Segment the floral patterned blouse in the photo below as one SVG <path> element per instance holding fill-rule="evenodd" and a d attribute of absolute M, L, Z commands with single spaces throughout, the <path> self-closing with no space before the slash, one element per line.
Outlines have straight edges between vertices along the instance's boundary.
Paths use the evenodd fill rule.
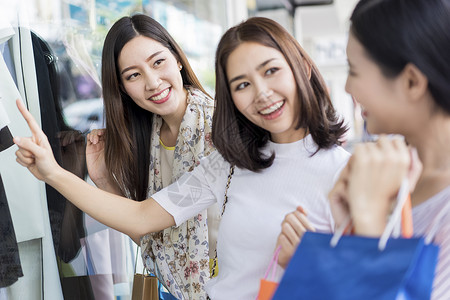
<path fill-rule="evenodd" d="M 209 260 L 209 250 L 207 220 L 207 212 L 206 210 L 179 226 L 169 228 L 157 233 L 148 234 L 141 238 L 142 258 L 147 269 L 156 274 L 160 280 L 171 293 L 179 299 L 197 299 L 202 300 L 206 299 L 206 293 L 203 286 L 210 277 Z M 200 159 L 208 155 L 215 150 L 211 138 L 212 118 L 214 107 L 214 101 L 198 89 L 187 86 L 187 108 L 181 124 L 175 148 L 172 175 L 172 182 L 176 180 L 184 173 L 191 170 L 199 163 Z M 162 119 L 160 115 L 155 115 L 152 128 L 150 165 L 148 197 L 163 188 L 161 175 L 160 134 Z"/>

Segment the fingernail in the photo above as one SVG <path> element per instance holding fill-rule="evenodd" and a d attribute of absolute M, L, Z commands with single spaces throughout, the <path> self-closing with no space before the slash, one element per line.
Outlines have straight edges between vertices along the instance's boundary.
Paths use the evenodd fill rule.
<path fill-rule="evenodd" d="M 297 207 L 298 211 L 302 213 L 306 216 L 307 214 L 306 210 L 301 206 L 299 206 Z"/>
<path fill-rule="evenodd" d="M 20 137 L 14 137 L 13 140 L 15 144 L 21 143 L 19 142 L 21 141 Z"/>

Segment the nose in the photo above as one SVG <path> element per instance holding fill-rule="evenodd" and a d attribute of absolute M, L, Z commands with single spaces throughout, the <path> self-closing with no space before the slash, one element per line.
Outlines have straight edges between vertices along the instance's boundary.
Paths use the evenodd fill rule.
<path fill-rule="evenodd" d="M 147 91 L 156 90 L 159 86 L 161 82 L 161 80 L 158 75 L 154 72 L 149 71 L 145 72 L 145 88 Z"/>
<path fill-rule="evenodd" d="M 270 91 L 261 91 L 257 94 L 256 99 L 256 101 L 261 101 L 269 99 L 270 95 L 271 95 Z"/>
<path fill-rule="evenodd" d="M 273 90 L 269 88 L 266 84 L 262 83 L 260 83 L 256 85 L 256 94 L 257 92 L 255 99 L 256 102 L 265 101 L 269 100 L 269 99 L 273 94 Z"/>

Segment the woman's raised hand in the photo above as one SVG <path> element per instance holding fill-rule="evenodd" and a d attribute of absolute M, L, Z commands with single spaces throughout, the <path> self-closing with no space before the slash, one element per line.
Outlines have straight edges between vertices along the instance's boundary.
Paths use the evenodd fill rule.
<path fill-rule="evenodd" d="M 31 131 L 32 135 L 31 137 L 15 137 L 14 142 L 20 148 L 16 152 L 16 161 L 23 166 L 28 168 L 28 169 L 36 178 L 47 182 L 55 172 L 62 169 L 55 160 L 51 147 L 46 136 L 37 123 L 34 118 L 21 101 L 17 98 L 16 103 L 19 110 L 26 121 Z"/>
<path fill-rule="evenodd" d="M 380 236 L 386 224 L 387 216 L 391 213 L 391 208 L 404 178 L 411 175 L 411 152 L 403 139 L 381 136 L 376 143 L 365 143 L 356 146 L 353 154 L 344 170 L 329 195 L 332 212 L 338 227 L 347 214 L 351 217 L 355 233 L 368 236 Z"/>

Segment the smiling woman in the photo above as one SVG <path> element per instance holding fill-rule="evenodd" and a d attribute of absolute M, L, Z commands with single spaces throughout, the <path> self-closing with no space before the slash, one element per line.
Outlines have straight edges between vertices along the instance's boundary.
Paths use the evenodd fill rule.
<path fill-rule="evenodd" d="M 223 37 L 216 53 L 216 98 L 217 103 L 213 126 L 213 142 L 227 160 L 237 165 L 255 171 L 263 169 L 271 165 L 273 157 L 263 157 L 260 152 L 261 146 L 269 139 L 275 142 L 279 139 L 281 143 L 297 141 L 309 134 L 320 149 L 326 149 L 338 143 L 347 129 L 339 118 L 333 106 L 325 83 L 318 69 L 309 56 L 293 37 L 277 23 L 265 18 L 251 18 L 241 26 L 232 27 Z"/>
<path fill-rule="evenodd" d="M 126 44 L 120 53 L 118 60 L 118 68 L 121 75 L 122 86 L 125 91 L 138 106 L 145 110 L 150 111 L 158 115 L 164 116 L 164 123 L 161 132 L 161 140 L 166 144 L 174 146 L 178 133 L 178 129 L 187 106 L 187 92 L 183 84 L 183 80 L 180 72 L 182 64 L 177 59 L 170 51 L 160 43 L 146 36 L 137 36 Z"/>
<path fill-rule="evenodd" d="M 230 78 L 229 82 L 232 97 L 237 108 L 248 120 L 271 133 L 271 140 L 277 143 L 283 143 L 294 142 L 304 137 L 306 132 L 304 128 L 300 129 L 296 128 L 299 120 L 300 106 L 294 76 L 287 62 L 281 52 L 271 47 L 267 47 L 257 43 L 250 42 L 239 45 L 230 56 L 227 65 L 227 77 Z"/>
<path fill-rule="evenodd" d="M 214 150 L 210 141 L 212 117 L 214 105 L 213 101 L 203 89 L 191 68 L 183 52 L 166 30 L 156 21 L 145 15 L 135 15 L 131 17 L 123 17 L 114 24 L 106 36 L 102 57 L 102 81 L 105 111 L 106 130 L 95 130 L 89 134 L 86 153 L 89 175 L 96 185 L 104 190 L 139 201 L 146 199 L 178 178 Z M 142 246 L 144 263 L 148 269 L 154 272 L 173 295 L 180 299 L 198 299 L 205 296 L 203 285 L 209 278 L 209 243 L 215 245 L 215 237 L 207 227 L 217 221 L 217 207 L 213 206 L 207 211 L 203 211 L 177 228 L 169 228 L 160 232 L 143 236 L 126 232 L 134 241 Z M 203 266 L 199 273 L 189 273 L 190 265 Z M 193 132 L 199 133 L 194 137 L 184 133 Z M 193 231 L 197 232 L 195 236 L 188 235 Z"/>

